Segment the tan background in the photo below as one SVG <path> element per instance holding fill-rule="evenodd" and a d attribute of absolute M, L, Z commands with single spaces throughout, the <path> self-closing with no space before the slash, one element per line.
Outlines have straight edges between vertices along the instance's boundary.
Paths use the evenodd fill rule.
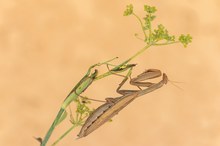
<path fill-rule="evenodd" d="M 75 140 L 78 129 L 64 139 L 59 145 L 87 146 L 92 145 L 118 146 L 122 145 L 131 146 L 141 146 L 145 145 L 152 146 L 220 146 L 220 140 L 220 49 L 220 0 L 188 0 L 128 1 L 107 1 L 95 0 L 91 1 L 63 0 L 34 0 L 30 1 L 22 0 L 1 0 L 0 5 L 0 109 L 1 113 L 0 120 L 0 146 L 35 146 L 39 145 L 32 136 L 44 136 L 56 114 L 62 101 L 71 89 L 83 76 L 89 66 L 95 63 L 119 56 L 118 63 L 126 59 L 145 45 L 132 35 L 141 30 L 134 17 L 123 17 L 122 14 L 126 4 L 133 3 L 138 14 L 142 14 L 143 4 L 155 5 L 158 9 L 156 22 L 163 23 L 172 34 L 190 33 L 193 37 L 193 42 L 188 48 L 184 48 L 179 44 L 154 48 L 150 49 L 133 61 L 138 64 L 134 72 L 135 76 L 146 68 L 158 68 L 167 73 L 170 79 L 185 82 L 177 85 L 184 89 L 181 90 L 170 84 L 155 92 L 139 99 L 134 102 L 113 119 L 113 123 L 108 123 L 85 139 Z M 115 89 L 121 78 L 112 76 L 94 84 L 86 93 L 90 97 L 103 99 L 107 96 L 116 96 Z M 71 125 L 67 124 L 56 130 L 51 140 L 53 140 Z"/>

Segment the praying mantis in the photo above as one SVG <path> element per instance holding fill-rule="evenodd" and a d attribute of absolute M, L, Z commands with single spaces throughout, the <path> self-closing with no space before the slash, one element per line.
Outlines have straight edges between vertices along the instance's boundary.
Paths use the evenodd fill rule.
<path fill-rule="evenodd" d="M 140 90 L 120 90 L 123 85 L 131 74 L 131 68 L 127 75 L 124 79 L 119 85 L 119 86 L 116 91 L 123 96 L 119 97 L 113 98 L 106 98 L 106 103 L 100 106 L 94 111 L 92 113 L 87 119 L 81 129 L 78 135 L 78 139 L 84 137 L 88 135 L 94 131 L 117 114 L 125 107 L 135 99 L 140 96 L 144 95 L 162 87 L 162 86 L 168 82 L 168 78 L 166 74 L 164 73 L 163 72 L 163 76 L 160 70 L 154 69 L 150 69 L 145 71 L 141 74 L 137 76 L 137 77 L 130 80 L 130 84 L 133 85 L 140 87 L 147 87 L 146 89 Z M 146 82 L 141 82 L 148 79 L 158 78 L 159 77 L 162 76 L 162 79 L 160 82 L 156 83 Z"/>
<path fill-rule="evenodd" d="M 108 65 L 109 63 L 110 62 L 119 57 L 116 57 L 114 58 L 104 62 L 95 64 L 89 67 L 88 71 L 87 72 L 84 76 L 76 85 L 71 91 L 68 95 L 63 102 L 59 111 L 56 117 L 45 136 L 43 140 L 41 137 L 35 138 L 38 142 L 39 141 L 41 146 L 46 146 L 46 145 L 56 126 L 64 119 L 66 115 L 66 111 L 65 110 L 69 105 L 72 101 L 76 100 L 80 95 L 81 94 L 96 80 L 103 78 L 112 74 L 123 72 L 135 66 L 137 64 L 126 64 L 132 59 L 129 59 L 116 66 L 107 72 L 98 76 L 98 71 L 96 68 L 93 73 L 92 70 L 92 69 L 98 66 L 104 65 Z"/>
<path fill-rule="evenodd" d="M 178 43 L 182 43 L 185 47 L 191 42 L 192 38 L 189 34 L 187 35 L 179 35 L 178 41 L 174 36 L 169 34 L 166 28 L 161 24 L 156 28 L 153 27 L 152 23 L 155 17 L 156 8 L 148 5 L 144 5 L 144 10 L 146 13 L 146 17 L 143 18 L 143 20 L 134 12 L 132 4 L 126 6 L 126 10 L 124 12 L 124 16 L 132 15 L 136 17 L 139 22 L 143 32 L 144 36 L 143 40 L 145 44 L 144 47 L 139 50 L 134 54 L 130 57 L 121 63 L 115 66 L 110 70 L 100 75 L 98 74 L 98 70 L 94 69 L 95 67 L 110 63 L 113 59 L 102 63 L 98 63 L 91 66 L 83 77 L 76 85 L 68 95 L 62 103 L 57 115 L 54 120 L 46 134 L 44 138 L 36 138 L 41 144 L 41 146 L 45 146 L 49 140 L 54 130 L 57 126 L 66 116 L 66 109 L 70 104 L 72 102 L 77 100 L 78 98 L 93 82 L 111 75 L 115 73 L 123 72 L 127 70 L 132 68 L 134 65 L 128 63 L 152 46 L 160 46 L 173 44 Z M 87 120 L 84 125 L 78 137 L 83 137 L 87 135 L 99 127 L 112 117 L 116 114 L 136 98 L 143 95 L 153 91 L 163 86 L 167 82 L 167 78 L 166 74 L 163 74 L 163 79 L 157 83 L 142 83 L 141 81 L 145 80 L 144 78 L 150 74 L 154 75 L 156 75 L 151 78 L 155 78 L 161 76 L 162 74 L 153 69 L 138 76 L 136 79 L 132 79 L 130 83 L 134 85 L 149 87 L 145 89 L 133 91 L 129 90 L 120 90 L 120 88 L 116 89 L 118 93 L 122 94 L 122 96 L 117 98 L 109 98 L 106 103 L 101 106 L 92 113 Z M 54 144 L 55 144 L 62 138 L 72 130 L 75 126 L 79 126 L 80 124 L 73 126 L 58 139 Z M 121 86 L 128 79 L 126 78 L 122 81 Z M 158 74 L 154 74 L 157 72 Z"/>

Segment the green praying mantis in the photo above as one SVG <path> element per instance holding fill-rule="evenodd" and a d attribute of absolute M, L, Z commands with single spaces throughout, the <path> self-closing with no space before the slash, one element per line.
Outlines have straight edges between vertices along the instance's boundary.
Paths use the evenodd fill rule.
<path fill-rule="evenodd" d="M 140 90 L 120 90 L 121 88 L 128 78 L 127 75 L 124 79 L 119 85 L 119 86 L 116 91 L 120 94 L 122 94 L 122 96 L 121 97 L 111 98 L 106 98 L 106 103 L 100 106 L 94 111 L 92 113 L 87 119 L 81 129 L 78 135 L 78 139 L 84 137 L 88 135 L 98 128 L 117 114 L 125 107 L 135 99 L 140 96 L 144 95 L 162 87 L 162 86 L 168 82 L 168 78 L 166 74 L 164 73 L 161 81 L 157 83 L 145 82 L 143 82 L 144 80 L 156 78 L 160 77 L 162 74 L 160 70 L 154 69 L 149 69 L 144 72 L 136 77 L 130 80 L 130 84 L 140 87 L 147 87 L 146 89 Z M 131 73 L 131 69 L 128 73 L 129 77 Z"/>
<path fill-rule="evenodd" d="M 119 58 L 117 57 L 114 58 L 109 60 L 102 63 L 98 63 L 91 66 L 89 68 L 86 74 L 85 75 L 76 85 L 71 91 L 68 95 L 63 102 L 59 111 L 55 119 L 50 127 L 43 140 L 40 138 L 36 138 L 41 144 L 41 146 L 45 146 L 49 139 L 56 126 L 66 117 L 66 109 L 72 101 L 76 100 L 94 81 L 103 78 L 112 74 L 123 72 L 135 66 L 135 64 L 128 64 L 128 63 L 131 59 L 131 58 L 116 66 L 107 72 L 103 74 L 98 76 L 98 71 L 96 68 L 92 73 L 92 69 L 98 66 L 107 65 L 112 61 L 115 59 Z"/>

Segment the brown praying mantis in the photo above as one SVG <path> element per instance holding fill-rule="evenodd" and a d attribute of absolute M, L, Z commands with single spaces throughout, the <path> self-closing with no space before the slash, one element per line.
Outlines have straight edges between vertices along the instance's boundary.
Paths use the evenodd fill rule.
<path fill-rule="evenodd" d="M 137 77 L 130 80 L 130 84 L 132 85 L 139 86 L 137 87 L 141 89 L 139 90 L 120 90 L 123 85 L 131 74 L 131 69 L 128 73 L 128 74 L 120 84 L 116 91 L 123 96 L 119 97 L 113 98 L 106 98 L 106 103 L 100 106 L 95 110 L 92 113 L 87 119 L 81 129 L 78 135 L 78 139 L 84 137 L 88 135 L 98 128 L 117 114 L 125 107 L 135 99 L 140 96 L 144 95 L 162 87 L 162 86 L 168 82 L 168 78 L 166 74 L 164 73 L 161 81 L 157 83 L 145 82 L 143 82 L 144 80 L 156 78 L 157 78 L 163 75 L 162 74 L 160 70 L 154 69 L 150 69 L 145 71 L 141 74 L 137 76 Z M 148 88 L 142 90 L 140 87 L 146 87 Z"/>

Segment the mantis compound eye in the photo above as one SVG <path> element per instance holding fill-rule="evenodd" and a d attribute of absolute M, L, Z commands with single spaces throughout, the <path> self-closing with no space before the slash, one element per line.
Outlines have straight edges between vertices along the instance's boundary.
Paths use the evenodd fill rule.
<path fill-rule="evenodd" d="M 163 78 L 164 84 L 167 84 L 168 80 L 168 78 L 166 74 L 164 72 L 163 74 Z"/>

